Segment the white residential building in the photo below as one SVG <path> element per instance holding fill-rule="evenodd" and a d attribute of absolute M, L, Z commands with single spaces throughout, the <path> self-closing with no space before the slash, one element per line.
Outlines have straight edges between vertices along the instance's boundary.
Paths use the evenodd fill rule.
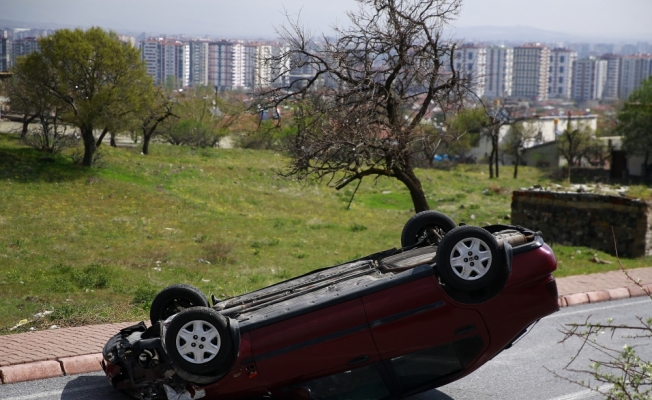
<path fill-rule="evenodd" d="M 547 100 L 548 96 L 548 86 L 550 55 L 550 49 L 539 44 L 528 44 L 514 48 L 514 63 L 513 78 L 512 97 L 519 98 L 537 100 Z"/>
<path fill-rule="evenodd" d="M 513 49 L 502 46 L 493 46 L 486 49 L 486 69 L 485 88 L 484 95 L 488 98 L 503 98 L 512 96 L 513 66 Z"/>
<path fill-rule="evenodd" d="M 460 47 L 454 57 L 454 62 L 455 68 L 460 74 L 460 76 L 469 80 L 471 90 L 480 98 L 485 96 L 487 68 L 487 47 L 468 44 Z"/>
<path fill-rule="evenodd" d="M 542 145 L 550 144 L 556 141 L 563 131 L 567 129 L 569 120 L 567 115 L 560 115 L 558 116 L 545 116 L 535 117 L 523 122 L 524 128 L 535 132 L 533 137 L 524 143 L 525 153 L 528 153 L 527 149 L 537 148 Z M 570 119 L 571 128 L 590 129 L 593 133 L 597 128 L 597 115 L 590 114 L 588 115 L 572 115 Z M 480 139 L 477 146 L 470 149 L 466 155 L 481 160 L 486 159 L 491 151 L 491 143 L 487 136 L 483 135 Z M 535 160 L 534 152 L 530 152 L 529 157 L 524 157 L 523 161 L 532 166 L 546 166 L 557 167 L 563 163 L 563 160 L 557 160 L 557 164 L 548 160 L 547 165 L 542 165 Z M 499 134 L 499 147 L 502 148 L 507 138 L 510 128 L 509 124 L 501 127 Z M 506 165 L 511 164 L 514 160 L 509 156 L 504 154 L 500 156 Z"/>
<path fill-rule="evenodd" d="M 273 67 L 269 61 L 273 54 L 273 46 L 262 44 L 256 47 L 255 73 L 254 76 L 254 84 L 255 88 L 264 87 L 272 86 L 273 72 L 274 74 Z"/>
<path fill-rule="evenodd" d="M 556 48 L 550 51 L 549 81 L 548 98 L 554 98 L 569 99 L 571 96 L 571 87 L 573 72 L 573 63 L 577 58 L 577 53 L 569 49 L 563 48 Z"/>
<path fill-rule="evenodd" d="M 602 98 L 607 76 L 607 60 L 600 60 L 593 57 L 587 59 L 577 60 L 574 64 L 572 92 L 572 99 L 579 101 L 597 100 Z"/>

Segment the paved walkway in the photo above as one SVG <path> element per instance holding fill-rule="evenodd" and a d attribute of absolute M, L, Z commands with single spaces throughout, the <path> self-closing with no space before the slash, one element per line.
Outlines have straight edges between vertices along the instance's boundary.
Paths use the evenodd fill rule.
<path fill-rule="evenodd" d="M 16 382 L 46 378 L 71 374 L 84 373 L 100 370 L 101 351 L 107 340 L 121 329 L 134 323 L 125 323 L 98 325 L 0 336 L 0 384 L 7 384 Z M 561 307 L 647 295 L 643 290 L 619 271 L 562 278 L 557 279 Z M 652 267 L 628 271 L 630 276 L 652 292 Z"/>

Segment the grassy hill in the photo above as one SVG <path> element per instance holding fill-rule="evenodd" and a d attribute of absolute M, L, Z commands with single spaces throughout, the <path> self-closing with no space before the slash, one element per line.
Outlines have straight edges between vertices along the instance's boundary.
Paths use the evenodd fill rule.
<path fill-rule="evenodd" d="M 51 310 L 55 313 L 13 331 L 37 328 L 140 319 L 147 315 L 147 306 L 158 290 L 172 283 L 188 283 L 221 297 L 236 295 L 319 268 L 399 245 L 401 228 L 412 214 L 410 197 L 405 187 L 392 179 L 364 180 L 348 212 L 346 208 L 354 188 L 337 191 L 324 185 L 307 185 L 281 178 L 276 173 L 284 168 L 284 156 L 268 151 L 207 149 L 154 145 L 150 156 L 142 156 L 138 149 L 102 147 L 104 167 L 91 170 L 74 165 L 66 157 L 47 158 L 21 144 L 16 135 L 0 134 L 0 333 L 41 311 Z M 521 168 L 521 179 L 511 179 L 511 168 L 503 168 L 501 179 L 488 180 L 485 166 L 471 165 L 448 170 L 418 170 L 432 208 L 449 214 L 455 221 L 478 225 L 508 222 L 512 189 L 550 182 L 535 169 Z M 613 269 L 615 265 L 597 265 L 587 262 L 594 250 L 554 246 L 561 262 L 558 276 Z M 627 260 L 628 266 L 645 266 L 645 260 Z M 610 260 L 610 256 L 600 253 L 599 258 Z"/>

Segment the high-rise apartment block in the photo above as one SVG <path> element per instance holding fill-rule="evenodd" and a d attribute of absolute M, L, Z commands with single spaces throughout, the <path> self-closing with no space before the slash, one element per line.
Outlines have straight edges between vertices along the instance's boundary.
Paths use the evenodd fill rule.
<path fill-rule="evenodd" d="M 10 54 L 11 54 L 9 50 L 11 42 L 5 36 L 0 36 L 0 71 L 7 71 L 10 66 Z"/>
<path fill-rule="evenodd" d="M 641 83 L 645 79 L 652 75 L 652 55 L 634 55 L 621 58 L 620 70 L 619 91 L 619 99 L 627 99 L 631 94 Z"/>
<path fill-rule="evenodd" d="M 536 100 L 546 100 L 548 97 L 548 86 L 550 55 L 550 49 L 544 46 L 537 44 L 529 44 L 514 48 L 513 77 L 512 97 Z"/>
<path fill-rule="evenodd" d="M 209 86 L 209 41 L 189 41 L 189 82 L 190 86 Z"/>
<path fill-rule="evenodd" d="M 488 98 L 503 98 L 512 96 L 513 67 L 514 53 L 513 49 L 502 46 L 493 46 L 486 49 L 486 69 L 485 88 L 484 95 Z"/>
<path fill-rule="evenodd" d="M 603 91 L 602 98 L 606 100 L 615 100 L 619 98 L 619 82 L 620 74 L 621 56 L 614 54 L 606 54 L 600 57 L 603 61 L 604 59 L 607 63 L 607 69 L 605 85 Z"/>
<path fill-rule="evenodd" d="M 550 55 L 548 98 L 556 98 L 569 99 L 571 96 L 571 84 L 573 73 L 573 63 L 577 57 L 577 53 L 572 50 L 564 48 L 556 48 L 551 50 Z"/>
<path fill-rule="evenodd" d="M 460 47 L 454 57 L 454 65 L 460 76 L 468 80 L 470 89 L 480 98 L 485 95 L 487 68 L 487 47 L 467 44 Z"/>
<path fill-rule="evenodd" d="M 148 74 L 153 77 L 155 84 L 162 85 L 168 85 L 174 88 L 184 87 L 189 85 L 190 75 L 190 46 L 186 43 L 173 39 L 159 38 L 157 39 L 149 39 L 141 42 L 141 57 L 145 61 Z"/>
<path fill-rule="evenodd" d="M 12 46 L 11 62 L 10 63 L 12 66 L 17 64 L 15 64 L 17 58 L 23 56 L 30 54 L 30 53 L 40 51 L 40 46 L 38 42 L 38 38 L 34 37 L 26 37 L 24 38 L 14 39 Z"/>
<path fill-rule="evenodd" d="M 572 99 L 579 101 L 597 100 L 602 98 L 607 76 L 607 70 L 608 64 L 607 60 L 602 60 L 592 57 L 587 59 L 577 60 L 574 64 L 572 91 Z"/>

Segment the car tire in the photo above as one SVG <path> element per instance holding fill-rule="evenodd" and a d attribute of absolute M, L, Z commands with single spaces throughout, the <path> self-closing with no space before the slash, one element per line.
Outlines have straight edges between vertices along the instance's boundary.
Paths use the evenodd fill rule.
<path fill-rule="evenodd" d="M 175 366 L 188 373 L 206 377 L 223 373 L 223 369 L 231 366 L 228 361 L 232 358 L 234 349 L 227 319 L 216 311 L 207 307 L 191 307 L 180 312 L 172 318 L 165 332 L 164 342 L 167 355 Z"/>
<path fill-rule="evenodd" d="M 502 260 L 500 249 L 494 236 L 482 228 L 474 226 L 460 226 L 447 233 L 439 244 L 436 257 L 436 264 L 442 281 L 452 288 L 465 291 L 479 290 L 488 286 L 499 276 L 501 269 L 505 269 L 505 264 Z"/>
<path fill-rule="evenodd" d="M 209 307 L 208 299 L 200 290 L 193 286 L 185 284 L 175 284 L 162 290 L 157 294 L 152 303 L 150 309 L 150 320 L 152 324 L 165 320 L 171 316 L 185 309 L 198 306 L 205 307 Z"/>
<path fill-rule="evenodd" d="M 421 240 L 426 238 L 428 244 L 437 245 L 442 237 L 448 232 L 456 227 L 455 222 L 448 216 L 440 212 L 432 210 L 427 210 L 416 214 L 410 218 L 404 226 L 401 236 L 401 246 L 406 247 L 415 245 Z M 428 235 L 428 230 L 434 230 L 437 235 Z"/>

